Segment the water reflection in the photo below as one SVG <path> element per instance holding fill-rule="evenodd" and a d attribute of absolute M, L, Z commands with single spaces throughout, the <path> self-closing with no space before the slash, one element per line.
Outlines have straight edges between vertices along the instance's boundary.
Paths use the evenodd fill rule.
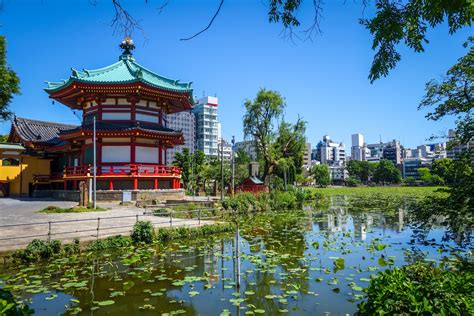
<path fill-rule="evenodd" d="M 427 244 L 414 241 L 403 205 L 365 205 L 359 200 L 338 197 L 330 200 L 327 205 L 294 212 L 258 213 L 239 218 L 240 288 L 237 281 L 236 239 L 233 233 L 186 241 L 174 241 L 164 247 L 137 249 L 93 259 L 83 255 L 80 260 L 48 265 L 25 273 L 31 277 L 48 271 L 52 277 L 41 279 L 39 286 L 58 293 L 58 298 L 46 301 L 43 294 L 34 294 L 32 305 L 40 315 L 56 314 L 65 305 L 74 305 L 80 308 L 75 310 L 81 315 L 133 315 L 139 313 L 145 315 L 154 315 L 162 313 L 196 315 L 219 315 L 222 311 L 235 315 L 243 315 L 248 312 L 262 312 L 268 315 L 277 315 L 286 311 L 293 315 L 319 315 L 328 312 L 335 316 L 355 312 L 357 303 L 363 298 L 359 288 L 367 286 L 370 276 L 384 269 L 402 265 L 417 260 L 442 260 L 456 246 L 442 241 L 443 229 L 435 229 L 430 236 L 434 241 Z M 83 288 L 65 288 L 64 283 L 87 281 Z M 27 276 L 10 281 L 16 284 L 26 284 Z M 24 287 L 17 294 L 24 297 L 28 297 L 28 288 Z M 72 297 L 79 301 L 70 302 Z M 112 304 L 103 303 L 112 300 Z"/>

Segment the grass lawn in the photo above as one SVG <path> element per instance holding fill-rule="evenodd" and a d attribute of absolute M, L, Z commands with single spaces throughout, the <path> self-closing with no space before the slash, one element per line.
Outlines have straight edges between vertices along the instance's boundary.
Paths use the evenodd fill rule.
<path fill-rule="evenodd" d="M 323 196 L 340 195 L 365 196 L 377 194 L 378 195 L 403 196 L 425 196 L 432 193 L 441 187 L 436 186 L 430 187 L 414 187 L 392 186 L 388 186 L 384 187 L 338 187 L 316 188 L 310 188 L 319 194 L 322 194 Z"/>
<path fill-rule="evenodd" d="M 37 212 L 40 213 L 44 213 L 48 214 L 55 213 L 76 213 L 89 212 L 106 211 L 107 209 L 98 207 L 95 209 L 93 208 L 81 207 L 61 208 L 54 206 L 47 206 L 47 207 Z"/>

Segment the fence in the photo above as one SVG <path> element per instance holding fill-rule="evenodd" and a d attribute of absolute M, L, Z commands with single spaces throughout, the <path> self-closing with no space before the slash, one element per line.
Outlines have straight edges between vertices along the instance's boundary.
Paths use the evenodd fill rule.
<path fill-rule="evenodd" d="M 30 223 L 10 224 L 0 225 L 0 252 L 12 250 L 24 247 L 34 239 L 40 239 L 48 241 L 55 239 L 61 240 L 63 242 L 73 242 L 75 238 L 84 241 L 89 241 L 114 235 L 120 235 L 129 234 L 132 230 L 134 224 L 140 220 L 146 220 L 151 221 L 155 228 L 166 227 L 193 226 L 199 226 L 203 224 L 211 224 L 217 219 L 223 219 L 224 212 L 216 216 L 218 209 L 212 208 L 204 208 L 192 210 L 185 210 L 181 211 L 157 206 L 146 205 L 143 214 L 78 219 L 36 222 Z M 22 231 L 27 232 L 22 235 Z"/>

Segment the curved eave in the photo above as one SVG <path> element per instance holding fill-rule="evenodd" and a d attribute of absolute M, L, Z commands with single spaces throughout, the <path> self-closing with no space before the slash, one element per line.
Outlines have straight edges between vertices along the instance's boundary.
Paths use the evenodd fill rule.
<path fill-rule="evenodd" d="M 138 136 L 149 137 L 164 140 L 174 140 L 173 144 L 179 145 L 184 143 L 184 138 L 182 132 L 175 132 L 157 131 L 145 130 L 137 128 L 132 129 L 120 131 L 109 130 L 105 131 L 103 130 L 99 130 L 96 132 L 98 136 L 104 137 L 111 136 Z M 65 133 L 61 134 L 60 138 L 64 140 L 77 139 L 77 140 L 82 139 L 89 138 L 93 135 L 93 131 L 88 129 L 80 129 L 69 133 Z"/>
<path fill-rule="evenodd" d="M 97 81 L 83 80 L 83 79 L 71 77 L 69 80 L 62 84 L 58 83 L 48 83 L 51 84 L 58 85 L 57 87 L 51 88 L 43 88 L 49 94 L 60 91 L 68 87 L 75 82 L 79 83 L 83 83 L 93 85 L 117 85 L 137 83 L 142 83 L 155 88 L 172 92 L 183 93 L 187 93 L 192 94 L 193 88 L 177 88 L 175 89 L 158 85 L 146 80 L 140 79 L 129 80 L 121 81 L 103 81 L 105 82 Z"/>

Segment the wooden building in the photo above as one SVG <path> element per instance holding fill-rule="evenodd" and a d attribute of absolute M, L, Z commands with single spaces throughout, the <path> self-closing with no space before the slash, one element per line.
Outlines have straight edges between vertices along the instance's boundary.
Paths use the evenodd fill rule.
<path fill-rule="evenodd" d="M 82 110 L 82 123 L 76 126 L 19 118 L 14 119 L 8 142 L 22 143 L 28 153 L 50 159 L 49 169 L 36 175 L 35 185 L 48 185 L 53 189 L 77 190 L 79 181 L 89 181 L 93 174 L 93 121 L 96 120 L 96 136 L 97 188 L 104 190 L 179 189 L 181 176 L 179 168 L 167 165 L 165 150 L 184 143 L 182 132 L 166 128 L 164 122 L 164 115 L 184 111 L 190 111 L 193 103 L 191 83 L 184 83 L 161 76 L 138 64 L 132 54 L 134 47 L 132 40 L 127 37 L 120 46 L 123 50 L 118 62 L 100 69 L 80 71 L 73 69 L 69 78 L 60 82 L 49 82 L 46 91 L 50 98 L 74 110 Z"/>

